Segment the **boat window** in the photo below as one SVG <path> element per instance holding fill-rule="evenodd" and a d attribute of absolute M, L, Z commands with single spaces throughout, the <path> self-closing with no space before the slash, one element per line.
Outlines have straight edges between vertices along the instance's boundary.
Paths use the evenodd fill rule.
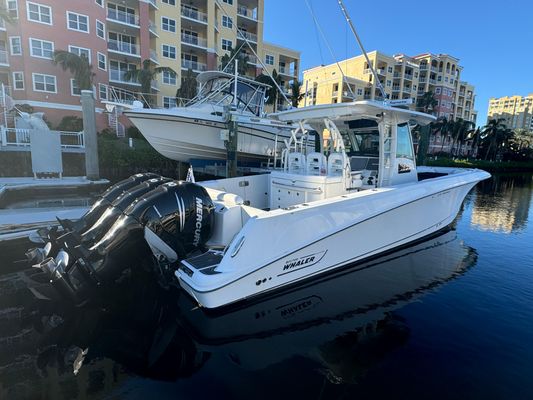
<path fill-rule="evenodd" d="M 379 130 L 376 122 L 372 120 L 354 120 L 345 123 L 346 127 L 340 130 L 344 140 L 346 152 L 347 156 L 356 156 L 379 157 Z"/>
<path fill-rule="evenodd" d="M 408 158 L 413 159 L 413 149 L 411 141 L 411 137 L 408 124 L 404 123 L 397 126 L 397 144 L 396 155 L 397 157 Z"/>

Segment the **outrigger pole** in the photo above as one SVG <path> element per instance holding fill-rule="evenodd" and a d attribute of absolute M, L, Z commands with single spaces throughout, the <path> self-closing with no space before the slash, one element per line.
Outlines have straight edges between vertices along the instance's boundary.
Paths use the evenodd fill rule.
<path fill-rule="evenodd" d="M 338 0 L 338 3 L 345 18 L 361 49 L 369 67 L 374 77 L 376 84 L 378 87 L 385 102 L 387 99 L 386 94 L 383 86 L 380 81 L 376 72 L 371 62 L 356 30 L 342 0 Z"/>

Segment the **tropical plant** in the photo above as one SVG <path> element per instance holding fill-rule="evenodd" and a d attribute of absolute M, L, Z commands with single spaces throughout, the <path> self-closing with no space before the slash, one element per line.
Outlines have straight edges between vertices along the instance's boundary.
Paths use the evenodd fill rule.
<path fill-rule="evenodd" d="M 448 121 L 446 117 L 440 117 L 436 121 L 432 123 L 432 130 L 434 137 L 438 133 L 441 140 L 441 147 L 440 152 L 443 152 L 443 148 L 444 146 L 445 140 L 447 137 L 449 130 L 451 127 L 450 121 Z"/>
<path fill-rule="evenodd" d="M 507 129 L 506 125 L 503 122 L 506 120 L 503 118 L 489 120 L 487 124 L 482 128 L 481 137 L 481 142 L 483 147 L 486 148 L 484 158 L 486 160 L 492 155 L 491 159 L 495 159 L 497 152 L 498 144 L 503 136 L 503 132 Z"/>
<path fill-rule="evenodd" d="M 80 56 L 74 53 L 63 50 L 56 50 L 52 61 L 54 65 L 60 65 L 64 71 L 69 70 L 73 76 L 80 91 L 81 90 L 92 90 L 93 79 L 95 74 L 92 71 L 92 67 L 90 64 L 88 59 L 83 55 Z"/>
<path fill-rule="evenodd" d="M 124 75 L 124 79 L 127 81 L 131 81 L 138 82 L 141 86 L 141 91 L 143 95 L 149 97 L 147 101 L 151 104 L 153 102 L 152 95 L 152 82 L 158 74 L 165 72 L 171 73 L 175 75 L 177 74 L 172 68 L 163 66 L 164 67 L 153 67 L 151 60 L 145 59 L 142 63 L 142 68 L 134 68 L 127 71 Z"/>
<path fill-rule="evenodd" d="M 475 126 L 473 122 L 459 118 L 453 122 L 452 129 L 452 138 L 453 140 L 451 150 L 451 155 L 457 155 L 457 150 L 455 147 L 458 142 L 459 144 L 459 149 L 460 149 L 468 135 L 472 131 Z"/>
<path fill-rule="evenodd" d="M 298 107 L 298 105 L 303 98 L 304 97 L 304 93 L 302 91 L 302 82 L 296 79 L 294 79 L 291 84 L 291 93 L 289 98 L 293 107 Z"/>
<path fill-rule="evenodd" d="M 262 74 L 256 77 L 256 81 L 266 84 L 271 86 L 266 92 L 267 97 L 266 104 L 273 105 L 273 111 L 276 111 L 279 94 L 278 86 L 281 84 L 281 79 L 276 70 L 274 69 L 270 78 L 268 75 Z M 273 80 L 277 85 L 273 84 Z"/>
<path fill-rule="evenodd" d="M 184 100 L 189 100 L 193 98 L 197 95 L 197 84 L 196 77 L 192 69 L 185 72 L 182 78 L 181 84 L 180 88 L 176 91 L 176 100 L 177 104 Z"/>
<path fill-rule="evenodd" d="M 244 43 L 240 47 L 236 48 L 230 48 L 229 53 L 226 53 L 221 57 L 220 62 L 219 69 L 229 73 L 234 73 L 234 65 L 236 59 L 238 62 L 237 73 L 242 76 L 246 75 L 248 67 L 248 63 L 249 59 L 248 55 L 244 52 L 242 50 Z"/>
<path fill-rule="evenodd" d="M 418 107 L 422 107 L 423 111 L 427 113 L 433 110 L 438 103 L 436 99 L 434 97 L 434 93 L 431 91 L 427 91 L 429 92 L 425 92 L 422 96 L 418 98 Z"/>
<path fill-rule="evenodd" d="M 83 119 L 77 116 L 70 115 L 66 115 L 68 116 L 63 117 L 58 126 L 57 125 L 57 130 L 61 131 L 78 132 L 82 131 L 83 129 Z"/>

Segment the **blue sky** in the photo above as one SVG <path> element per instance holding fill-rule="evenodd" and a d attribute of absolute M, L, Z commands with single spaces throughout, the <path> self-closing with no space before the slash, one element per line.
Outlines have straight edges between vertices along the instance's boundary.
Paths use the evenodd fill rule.
<path fill-rule="evenodd" d="M 482 1 L 478 0 L 412 1 L 384 0 L 344 0 L 353 21 L 367 51 L 379 50 L 387 54 L 404 53 L 408 55 L 414 55 L 426 52 L 447 53 L 460 59 L 460 63 L 464 68 L 461 78 L 476 86 L 476 108 L 479 112 L 478 125 L 485 124 L 489 98 L 515 94 L 526 95 L 533 92 L 533 0 Z M 301 70 L 334 61 L 325 44 L 319 36 L 304 0 L 265 0 L 265 23 L 264 40 L 301 51 Z M 361 53 L 353 36 L 347 27 L 336 0 L 309 0 L 335 54 L 339 60 Z"/>

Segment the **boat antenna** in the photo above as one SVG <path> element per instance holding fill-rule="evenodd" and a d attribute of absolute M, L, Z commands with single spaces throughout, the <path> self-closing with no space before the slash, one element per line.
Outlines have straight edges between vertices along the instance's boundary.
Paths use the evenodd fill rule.
<path fill-rule="evenodd" d="M 341 66 L 330 45 L 322 29 L 308 0 L 305 0 L 307 6 L 317 29 L 320 33 L 330 53 L 336 64 L 339 69 L 342 76 L 343 83 L 346 82 L 349 91 L 355 100 L 355 96 L 356 97 Z"/>
<path fill-rule="evenodd" d="M 256 52 L 249 41 L 239 28 L 234 23 L 232 30 L 235 30 L 237 34 L 237 37 L 241 38 L 248 46 L 258 62 L 259 62 L 263 70 L 266 74 L 271 80 L 278 91 L 284 99 L 288 105 L 292 108 L 292 104 L 284 93 L 279 85 L 272 76 L 268 70 L 268 69 Z M 220 0 L 216 0 L 216 3 L 222 11 L 227 17 L 231 18 L 229 14 L 226 11 Z M 295 78 L 298 79 L 298 77 Z"/>
<path fill-rule="evenodd" d="M 345 6 L 343 0 L 338 0 L 338 3 L 343 14 L 362 51 L 364 56 L 371 71 L 374 77 L 376 84 L 378 87 L 385 102 L 387 97 L 383 86 L 371 62 L 356 30 L 353 24 L 350 16 L 347 11 Z"/>

